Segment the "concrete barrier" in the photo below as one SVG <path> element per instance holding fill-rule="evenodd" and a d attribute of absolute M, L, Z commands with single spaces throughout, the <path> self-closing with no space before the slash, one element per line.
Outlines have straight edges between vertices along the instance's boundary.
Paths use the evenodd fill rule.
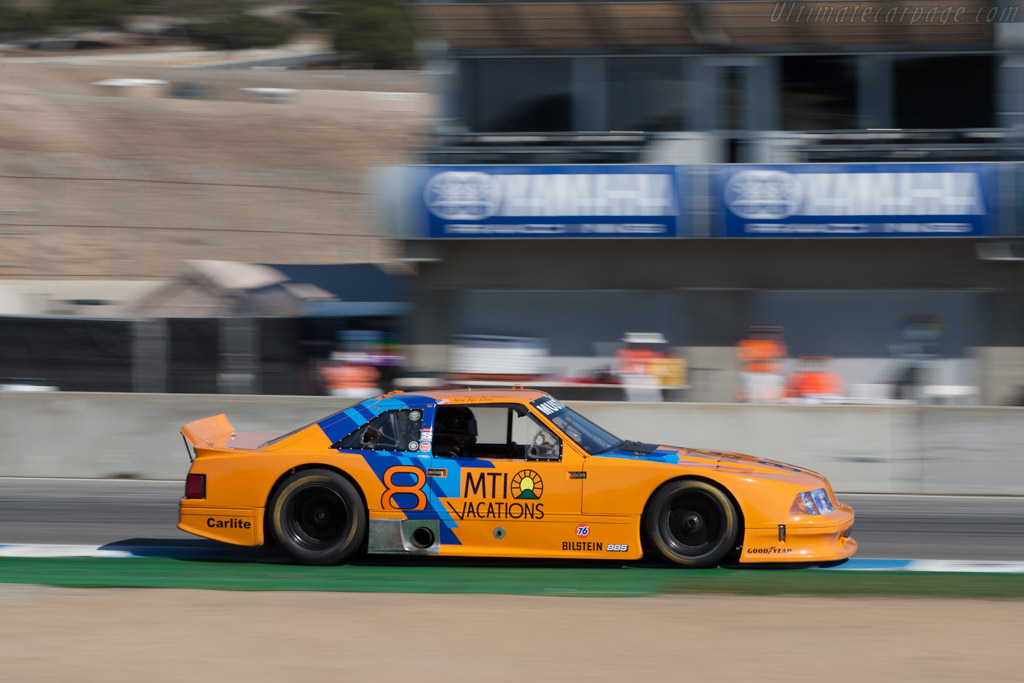
<path fill-rule="evenodd" d="M 855 406 L 709 404 L 624 404 L 583 402 L 573 404 L 574 408 L 619 437 L 656 443 L 728 450 L 791 463 L 823 473 L 840 491 L 885 493 L 922 491 L 918 474 L 917 409 Z"/>
<path fill-rule="evenodd" d="M 651 442 L 738 451 L 797 464 L 823 473 L 840 492 L 1024 495 L 1024 409 L 991 407 L 847 406 L 706 404 L 634 404 L 614 402 L 569 402 L 574 408 L 620 437 Z M 0 476 L 183 479 L 189 463 L 178 429 L 186 422 L 224 412 L 238 431 L 281 434 L 348 406 L 352 401 L 327 397 L 77 393 L 0 393 Z"/>
<path fill-rule="evenodd" d="M 187 422 L 225 412 L 237 431 L 281 434 L 347 407 L 352 400 L 324 397 L 301 397 L 53 392 L 49 393 L 0 393 L 0 476 L 104 478 L 184 479 L 190 462 L 179 429 Z"/>

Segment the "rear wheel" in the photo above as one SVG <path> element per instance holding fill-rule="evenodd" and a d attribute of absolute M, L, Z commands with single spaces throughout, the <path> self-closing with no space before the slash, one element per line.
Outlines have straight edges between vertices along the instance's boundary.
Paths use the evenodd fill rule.
<path fill-rule="evenodd" d="M 693 480 L 682 480 L 668 483 L 657 490 L 650 500 L 646 513 L 645 530 L 648 541 L 668 562 L 682 567 L 697 568 L 717 566 L 732 550 L 738 534 L 738 516 L 732 502 L 722 490 L 706 482 Z"/>
<path fill-rule="evenodd" d="M 271 500 L 269 506 L 273 532 L 278 545 L 300 563 L 316 565 L 341 564 L 354 555 L 361 546 L 367 530 L 367 512 L 357 488 L 348 479 L 334 471 L 321 469 L 310 469 L 297 472 L 285 479 Z"/>

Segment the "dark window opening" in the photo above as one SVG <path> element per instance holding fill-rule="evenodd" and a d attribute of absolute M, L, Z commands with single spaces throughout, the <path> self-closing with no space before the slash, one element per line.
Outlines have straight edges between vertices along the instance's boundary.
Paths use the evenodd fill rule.
<path fill-rule="evenodd" d="M 343 450 L 360 450 L 418 452 L 422 417 L 422 412 L 418 410 L 399 410 L 382 413 L 333 444 L 332 448 Z"/>
<path fill-rule="evenodd" d="M 465 60 L 462 75 L 463 116 L 468 127 L 475 132 L 564 132 L 572 130 L 572 105 L 569 60 L 564 58 L 495 58 Z"/>
<path fill-rule="evenodd" d="M 853 129 L 857 127 L 857 99 L 856 58 L 852 57 L 781 57 L 781 126 L 783 130 L 822 130 Z"/>
<path fill-rule="evenodd" d="M 684 129 L 683 107 L 684 103 L 684 85 L 681 60 L 675 57 L 665 58 L 622 57 L 609 59 L 607 97 L 610 131 L 679 131 Z"/>
<path fill-rule="evenodd" d="M 994 127 L 995 115 L 994 57 L 988 55 L 960 55 L 944 57 L 901 57 L 894 60 L 893 67 L 894 114 L 896 128 L 911 129 L 985 128 Z"/>

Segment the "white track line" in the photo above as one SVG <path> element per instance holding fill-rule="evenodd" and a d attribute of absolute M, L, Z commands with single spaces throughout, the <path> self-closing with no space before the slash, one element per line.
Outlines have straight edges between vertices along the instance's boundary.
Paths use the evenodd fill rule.
<path fill-rule="evenodd" d="M 906 571 L 925 572 L 946 572 L 995 573 L 1024 573 L 1024 562 L 961 561 L 943 560 L 912 560 Z"/>
<path fill-rule="evenodd" d="M 139 557 L 128 550 L 120 550 L 104 549 L 98 546 L 78 545 L 43 544 L 15 544 L 11 545 L 0 545 L 0 557 L 15 558 L 72 558 L 85 557 L 124 558 Z"/>
<path fill-rule="evenodd" d="M 207 547 L 199 548 L 176 546 L 125 546 L 115 549 L 102 546 L 55 544 L 0 544 L 0 558 L 134 558 L 147 557 L 184 558 L 200 556 L 220 557 L 245 554 L 245 549 L 234 547 Z M 984 573 L 1024 573 L 1024 562 L 1004 561 L 865 559 L 855 558 L 839 566 L 828 568 L 827 571 L 897 571 L 920 572 Z"/>

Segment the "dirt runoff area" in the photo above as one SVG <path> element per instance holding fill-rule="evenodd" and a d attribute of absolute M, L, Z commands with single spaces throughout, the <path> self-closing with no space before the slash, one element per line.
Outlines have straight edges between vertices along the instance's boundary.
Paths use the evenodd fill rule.
<path fill-rule="evenodd" d="M 475 595 L 426 595 L 286 592 L 268 593 L 135 589 L 64 589 L 0 584 L 0 680 L 11 683 L 23 681 L 161 681 L 208 680 L 245 682 L 302 680 L 317 681 L 633 681 L 661 679 L 779 681 L 1017 681 L 1021 680 L 1024 607 L 1020 601 L 853 598 L 666 596 L 642 598 L 574 598 Z"/>

